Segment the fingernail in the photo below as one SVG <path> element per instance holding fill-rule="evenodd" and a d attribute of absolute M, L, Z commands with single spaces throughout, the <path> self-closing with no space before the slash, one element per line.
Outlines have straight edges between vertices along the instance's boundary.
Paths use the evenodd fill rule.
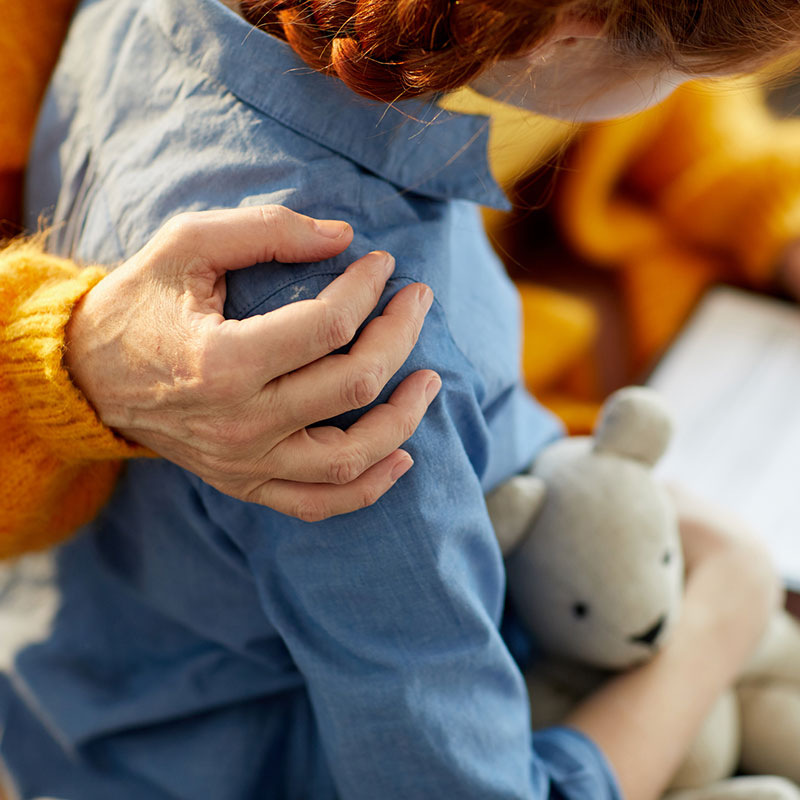
<path fill-rule="evenodd" d="M 406 453 L 406 457 L 394 467 L 390 477 L 393 483 L 395 482 L 401 477 L 413 466 L 414 462 L 410 455 Z"/>
<path fill-rule="evenodd" d="M 441 388 L 442 383 L 440 378 L 438 375 L 431 379 L 428 383 L 425 390 L 425 399 L 429 405 L 436 396 Z"/>
<path fill-rule="evenodd" d="M 420 304 L 425 314 L 430 308 L 434 298 L 432 290 L 427 285 L 422 285 L 420 288 L 418 298 Z"/>
<path fill-rule="evenodd" d="M 333 220 L 314 220 L 316 229 L 319 234 L 327 238 L 336 239 L 342 237 L 350 228 L 349 224 L 345 222 Z"/>
<path fill-rule="evenodd" d="M 393 271 L 395 266 L 395 259 L 391 254 L 385 251 L 372 251 L 371 255 L 372 255 L 380 259 L 379 263 L 385 270 L 389 276 Z"/>

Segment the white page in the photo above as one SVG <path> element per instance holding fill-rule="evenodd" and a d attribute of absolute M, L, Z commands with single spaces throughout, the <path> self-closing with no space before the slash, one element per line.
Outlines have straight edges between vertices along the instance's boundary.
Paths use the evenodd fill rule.
<path fill-rule="evenodd" d="M 663 394 L 675 418 L 676 432 L 670 448 L 657 469 L 662 476 L 679 480 L 694 491 L 737 512 L 766 539 L 778 569 L 790 588 L 800 591 L 800 309 L 793 305 L 728 288 L 711 290 L 647 383 Z"/>

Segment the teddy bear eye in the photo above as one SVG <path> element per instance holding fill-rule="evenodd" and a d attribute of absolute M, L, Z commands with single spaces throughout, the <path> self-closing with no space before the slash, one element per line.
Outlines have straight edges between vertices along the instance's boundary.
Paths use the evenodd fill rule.
<path fill-rule="evenodd" d="M 672 559 L 672 555 L 671 551 L 667 551 L 663 554 L 662 559 L 662 564 L 664 565 L 668 565 L 671 563 Z"/>
<path fill-rule="evenodd" d="M 587 604 L 580 602 L 573 604 L 572 609 L 573 615 L 578 618 L 585 618 L 589 614 L 589 608 Z"/>

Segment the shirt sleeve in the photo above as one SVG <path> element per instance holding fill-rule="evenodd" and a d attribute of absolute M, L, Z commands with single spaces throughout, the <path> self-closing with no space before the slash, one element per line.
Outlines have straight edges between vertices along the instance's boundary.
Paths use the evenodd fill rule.
<path fill-rule="evenodd" d="M 204 503 L 215 522 L 237 543 L 253 571 L 265 614 L 283 639 L 306 682 L 323 745 L 342 799 L 431 797 L 602 800 L 619 797 L 613 777 L 597 747 L 578 734 L 564 729 L 531 735 L 525 684 L 498 631 L 504 596 L 505 573 L 484 504 L 480 478 L 488 462 L 491 435 L 481 408 L 486 386 L 452 339 L 442 309 L 435 301 L 415 350 L 378 402 L 408 373 L 424 366 L 440 371 L 444 386 L 407 446 L 416 464 L 375 506 L 319 523 L 307 524 L 256 506 L 233 502 L 204 486 Z M 291 300 L 313 296 L 330 277 L 319 276 L 289 285 L 253 311 L 262 312 Z M 399 277 L 390 283 L 389 295 L 408 282 Z"/>

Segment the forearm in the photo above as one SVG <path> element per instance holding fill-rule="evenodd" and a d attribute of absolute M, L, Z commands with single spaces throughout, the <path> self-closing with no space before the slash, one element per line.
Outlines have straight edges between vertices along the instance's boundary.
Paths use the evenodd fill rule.
<path fill-rule="evenodd" d="M 609 682 L 574 711 L 566 723 L 592 738 L 606 755 L 615 770 L 625 797 L 629 800 L 649 800 L 659 797 L 682 761 L 691 742 L 722 691 L 731 684 L 760 637 L 778 594 L 771 568 L 761 549 L 746 542 L 723 548 L 708 547 L 688 579 L 681 620 L 669 645 L 650 662 Z M 740 576 L 745 585 L 738 585 L 735 593 L 730 591 L 731 575 Z M 724 602 L 724 614 L 718 611 Z"/>

